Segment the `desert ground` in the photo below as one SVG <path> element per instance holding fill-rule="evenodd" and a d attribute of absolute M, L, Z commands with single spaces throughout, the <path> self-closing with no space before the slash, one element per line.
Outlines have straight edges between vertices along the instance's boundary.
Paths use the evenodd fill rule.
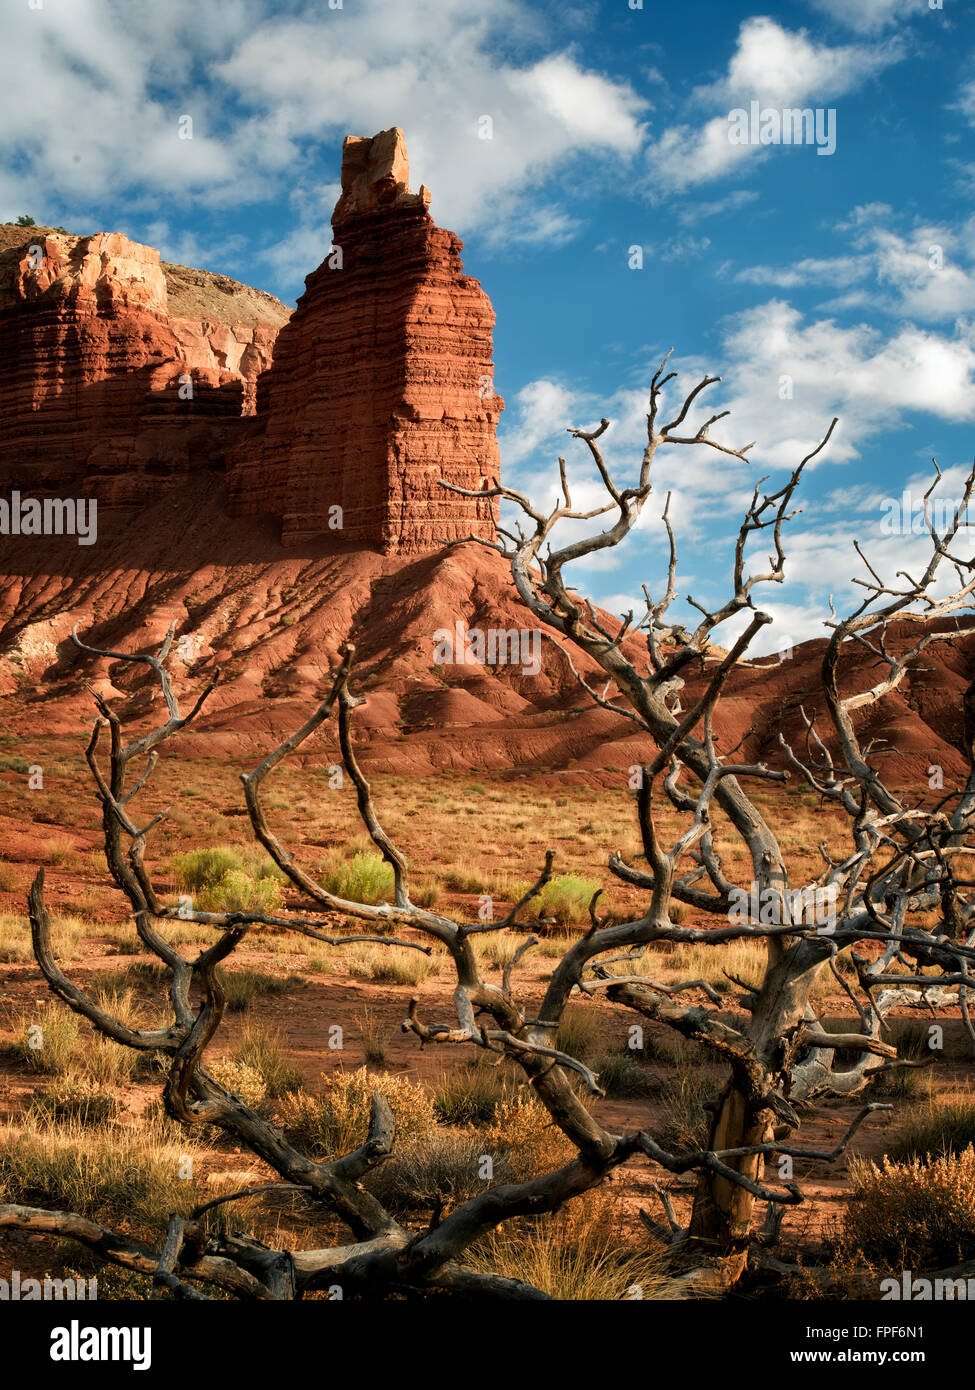
<path fill-rule="evenodd" d="M 43 865 L 57 957 L 67 974 L 119 1017 L 148 1026 L 166 1014 L 162 970 L 143 950 L 124 902 L 107 875 L 100 818 L 79 738 L 6 736 L 0 754 L 3 790 L 0 941 L 0 1187 L 6 1201 L 79 1210 L 137 1239 L 159 1243 L 171 1214 L 276 1177 L 263 1163 L 210 1126 L 189 1135 L 161 1111 L 159 1066 L 103 1037 L 50 996 L 33 958 L 25 900 L 29 882 Z M 378 1086 L 391 1100 L 398 1131 L 397 1155 L 379 1170 L 382 1194 L 403 1221 L 419 1229 L 481 1188 L 477 1159 L 492 1156 L 495 1180 L 546 1171 L 570 1152 L 512 1063 L 467 1047 L 423 1046 L 400 1026 L 413 996 L 428 1020 L 452 1018 L 450 963 L 442 954 L 364 944 L 328 946 L 298 932 L 253 929 L 226 965 L 227 1017 L 206 1060 L 215 1076 L 321 1157 L 343 1151 L 365 1138 L 369 1094 Z M 492 979 L 499 976 L 540 916 L 538 942 L 515 965 L 520 998 L 539 1001 L 556 959 L 589 925 L 588 901 L 601 887 L 600 914 L 639 915 L 643 894 L 614 879 L 605 866 L 611 849 L 635 863 L 640 855 L 633 798 L 622 777 L 466 776 L 446 771 L 436 776 L 375 776 L 372 788 L 382 823 L 410 860 L 418 901 L 456 919 L 476 920 L 486 895 L 501 918 L 537 875 L 547 850 L 555 850 L 554 878 L 519 929 L 481 935 L 477 948 Z M 874 1163 L 960 1153 L 975 1132 L 970 1043 L 956 1012 L 944 1021 L 943 1049 L 928 1050 L 928 1011 L 900 1008 L 888 1032 L 904 1057 L 925 1064 L 878 1073 L 865 1098 L 891 1105 L 862 1124 L 846 1151 L 832 1162 L 796 1160 L 805 1202 L 786 1211 L 776 1258 L 817 1273 L 789 1276 L 789 1297 L 823 1297 L 822 1271 L 875 1270 L 878 1280 L 907 1260 L 951 1267 L 963 1257 L 971 1226 L 926 1230 L 931 1249 L 918 1250 L 919 1224 L 879 1223 Z M 640 1216 L 662 1221 L 662 1192 L 679 1219 L 687 1215 L 695 1182 L 634 1161 L 554 1216 L 515 1221 L 470 1249 L 471 1265 L 526 1277 L 559 1299 L 673 1298 L 661 1247 Z M 171 808 L 148 858 L 167 902 L 192 891 L 199 907 L 309 910 L 253 841 L 232 757 L 181 759 L 177 743 L 161 761 L 144 809 Z M 701 1048 L 652 1023 L 633 1047 L 634 1015 L 596 995 L 571 1004 L 558 1042 L 597 1071 L 606 1094 L 587 1103 L 613 1129 L 641 1128 L 678 1150 L 700 1145 L 724 1073 Z M 334 891 L 375 903 L 389 897 L 391 877 L 356 818 L 353 789 L 329 786 L 329 767 L 307 761 L 278 775 L 266 801 L 276 834 Z M 723 1017 L 742 1018 L 739 995 L 760 977 L 765 946 L 747 940 L 722 946 L 649 947 L 638 969 L 661 982 L 703 978 L 722 995 Z M 100 1297 L 145 1297 L 149 1277 L 106 1266 L 70 1240 L 7 1231 L 0 1239 L 0 1274 L 97 1276 Z M 207 1219 L 297 1248 L 317 1248 L 337 1240 L 340 1226 L 300 1195 L 270 1192 L 214 1209 Z M 764 811 L 775 802 L 793 882 L 808 881 L 820 870 L 819 842 L 840 849 L 847 823 L 809 791 L 776 789 L 757 798 Z M 837 1143 L 865 1101 L 863 1094 L 819 1101 L 802 1120 L 801 1143 L 827 1149 Z M 843 954 L 814 993 L 816 1009 L 836 1032 L 855 1027 L 854 1010 L 840 982 L 850 971 Z M 190 955 L 209 944 L 206 927 L 175 920 L 161 927 L 168 940 Z M 733 839 L 717 840 L 733 879 L 748 879 Z M 30 787 L 30 767 L 44 765 L 44 788 Z M 759 1272 L 748 1283 L 755 1297 L 766 1288 Z M 674 908 L 682 921 L 694 925 L 694 909 Z M 852 1279 L 848 1296 L 872 1296 Z M 39 1024 L 45 1046 L 30 1047 Z M 680 833 L 675 813 L 663 828 Z M 337 918 L 330 930 L 356 930 Z"/>

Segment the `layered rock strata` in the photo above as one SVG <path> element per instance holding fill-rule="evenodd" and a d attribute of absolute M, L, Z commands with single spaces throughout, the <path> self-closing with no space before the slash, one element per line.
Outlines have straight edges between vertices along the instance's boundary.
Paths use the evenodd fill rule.
<path fill-rule="evenodd" d="M 498 475 L 497 423 L 504 401 L 494 392 L 492 353 L 493 308 L 478 282 L 463 273 L 460 239 L 432 222 L 427 189 L 411 193 L 403 132 L 395 128 L 371 138 L 350 138 L 344 141 L 341 196 L 333 214 L 333 246 L 322 265 L 309 277 L 295 313 L 278 338 L 272 367 L 260 381 L 255 431 L 231 455 L 228 478 L 231 512 L 242 517 L 271 513 L 281 519 L 282 542 L 294 546 L 322 533 L 389 553 L 416 554 L 467 535 L 492 536 L 492 502 L 450 494 L 439 480 L 478 490 Z"/>
<path fill-rule="evenodd" d="M 6 227 L 0 249 L 0 483 L 37 492 L 75 487 L 113 503 L 143 502 L 150 490 L 197 467 L 220 467 L 239 432 L 240 417 L 255 407 L 257 377 L 269 366 L 278 329 L 289 316 L 284 304 L 239 285 L 244 312 L 233 316 L 234 282 L 175 266 L 163 267 L 157 251 L 113 232 L 78 238 L 51 229 Z"/>

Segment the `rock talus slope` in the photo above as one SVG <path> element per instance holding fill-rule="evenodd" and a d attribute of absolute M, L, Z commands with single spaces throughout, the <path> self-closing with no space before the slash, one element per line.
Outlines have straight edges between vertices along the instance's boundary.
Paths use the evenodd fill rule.
<path fill-rule="evenodd" d="M 351 637 L 358 645 L 353 687 L 367 699 L 355 717 L 356 740 L 365 766 L 375 772 L 430 775 L 449 769 L 509 775 L 514 770 L 625 784 L 629 768 L 648 759 L 648 744 L 628 719 L 592 705 L 553 644 L 545 642 L 537 674 L 519 665 L 436 664 L 434 636 L 440 628 L 532 628 L 501 557 L 473 543 L 418 556 L 388 556 L 375 549 L 351 550 L 324 539 L 285 548 L 273 519 L 243 519 L 228 528 L 220 479 L 211 474 L 195 476 L 139 510 L 107 510 L 98 546 L 85 548 L 58 538 L 7 538 L 0 553 L 0 719 L 5 731 L 29 740 L 54 735 L 84 739 L 93 715 L 88 683 L 137 723 L 160 718 L 159 693 L 142 668 L 80 655 L 69 640 L 73 624 L 98 647 L 145 652 L 157 647 L 171 623 L 180 635 L 170 659 L 177 690 L 187 699 L 219 665 L 222 679 L 199 722 L 178 739 L 185 754 L 224 757 L 245 768 L 301 725 L 326 692 L 343 643 Z M 963 775 L 962 694 L 975 669 L 975 643 L 965 639 L 927 649 L 922 667 L 879 704 L 854 714 L 862 736 L 885 741 L 894 784 L 926 787 L 931 763 L 943 767 L 946 786 Z M 762 660 L 733 674 L 715 720 L 719 748 L 730 749 L 744 738 L 740 758 L 782 765 L 776 737 L 780 728 L 799 750 L 805 747 L 800 708 L 825 714 L 818 680 L 823 642 L 797 645 L 793 658 L 776 665 Z M 858 647 L 842 671 L 844 690 L 863 691 L 877 682 L 875 657 Z M 682 705 L 689 708 L 711 670 L 689 672 Z M 336 754 L 325 733 L 307 755 L 330 763 Z M 638 639 L 629 638 L 627 647 L 636 662 L 647 659 Z"/>

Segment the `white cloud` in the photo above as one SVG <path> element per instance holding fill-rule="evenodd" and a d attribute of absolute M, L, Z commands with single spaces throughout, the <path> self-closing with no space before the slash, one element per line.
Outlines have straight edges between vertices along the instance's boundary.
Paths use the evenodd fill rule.
<path fill-rule="evenodd" d="M 227 271 L 233 267 L 235 255 L 246 246 L 245 238 L 240 233 L 221 238 L 218 245 L 203 243 L 195 233 L 190 231 L 174 231 L 167 220 L 159 219 L 147 224 L 142 234 L 152 246 L 159 249 L 161 261 L 194 267 L 203 267 L 218 264 Z"/>
<path fill-rule="evenodd" d="M 859 33 L 873 33 L 903 22 L 923 12 L 929 12 L 928 0 L 813 0 L 814 7 Z"/>
<path fill-rule="evenodd" d="M 578 394 L 560 383 L 546 379 L 538 379 L 523 387 L 507 405 L 502 436 L 503 464 L 515 467 L 533 455 L 541 446 L 561 434 L 565 439 L 565 430 L 575 424 Z"/>
<path fill-rule="evenodd" d="M 795 106 L 817 98 L 822 101 L 840 96 L 858 87 L 866 79 L 903 56 L 903 47 L 898 44 L 829 46 L 812 40 L 804 30 L 788 31 L 770 17 L 756 17 L 744 21 L 739 31 L 738 44 L 725 76 L 718 81 L 698 88 L 695 95 L 701 102 L 737 104 L 753 97 L 771 106 Z"/>
<path fill-rule="evenodd" d="M 240 171 L 232 146 L 216 131 L 224 117 L 218 105 L 199 85 L 189 84 L 182 99 L 164 100 L 158 92 L 169 83 L 181 91 L 191 54 L 206 63 L 220 57 L 240 36 L 255 7 L 232 0 L 217 0 L 203 9 L 189 0 L 175 0 L 163 7 L 104 0 L 51 0 L 40 10 L 8 5 L 4 21 L 4 42 L 0 49 L 0 121 L 5 132 L 5 205 L 25 196 L 50 200 L 52 187 L 65 205 L 81 197 L 87 203 L 127 187 L 149 186 L 159 194 L 206 189 L 233 180 Z M 193 139 L 179 139 L 179 116 L 193 115 Z M 19 171 L 25 166 L 31 171 L 20 187 Z"/>
<path fill-rule="evenodd" d="M 773 300 L 734 316 L 724 340 L 725 374 L 736 394 L 725 402 L 741 430 L 758 441 L 752 458 L 777 466 L 793 466 L 820 437 L 833 414 L 842 422 L 831 444 L 829 457 L 835 462 L 855 457 L 861 444 L 882 429 L 894 427 L 908 410 L 927 412 L 948 421 L 975 420 L 975 324 L 961 325 L 951 337 L 906 324 L 888 338 L 867 324 L 844 327 L 829 319 L 806 322 L 799 311 L 782 300 Z"/>
<path fill-rule="evenodd" d="M 855 89 L 904 55 L 904 45 L 895 39 L 872 44 L 857 44 L 832 47 L 812 40 L 804 30 L 791 32 L 769 17 L 753 17 L 741 23 L 737 45 L 724 77 L 694 91 L 694 105 L 719 112 L 697 126 L 687 123 L 665 129 L 648 150 L 651 185 L 658 193 L 686 189 L 731 173 L 769 154 L 768 146 L 730 143 L 729 110 L 748 107 L 752 99 L 771 109 L 820 107 Z"/>
<path fill-rule="evenodd" d="M 855 257 L 839 257 L 834 259 L 814 258 L 804 258 L 793 265 L 779 268 L 759 265 L 746 268 L 734 277 L 740 283 L 788 288 L 812 285 L 847 286 L 867 274 L 867 268 Z"/>
<path fill-rule="evenodd" d="M 521 7 L 507 0 L 482 9 L 458 0 L 399 0 L 395 8 L 380 0 L 363 0 L 361 7 L 322 20 L 280 21 L 257 28 L 218 69 L 221 77 L 260 117 L 276 120 L 292 141 L 321 140 L 348 132 L 369 133 L 398 124 L 406 131 L 414 188 L 423 182 L 434 191 L 434 213 L 442 224 L 465 230 L 504 223 L 516 229 L 526 190 L 534 190 L 575 155 L 612 154 L 625 160 L 639 152 L 646 103 L 629 85 L 585 69 L 568 53 L 554 53 L 521 68 L 493 56 L 489 42 L 521 14 Z M 554 204 L 538 216 L 561 237 L 571 228 L 566 212 Z M 491 138 L 481 138 L 482 116 L 490 119 Z"/>
<path fill-rule="evenodd" d="M 735 211 L 757 200 L 759 196 L 755 190 L 738 189 L 730 193 L 725 197 L 710 201 L 698 201 L 680 209 L 679 220 L 686 225 L 693 225 L 702 220 Z"/>
<path fill-rule="evenodd" d="M 850 231 L 853 253 L 830 258 L 803 258 L 788 266 L 755 265 L 741 270 L 734 276 L 738 282 L 787 289 L 865 286 L 822 306 L 834 310 L 864 306 L 927 323 L 952 322 L 975 311 L 975 220 L 960 228 L 920 224 L 904 234 L 890 227 L 894 215 L 886 205 L 857 209 L 852 219 L 839 224 L 838 231 Z"/>
<path fill-rule="evenodd" d="M 971 80 L 962 87 L 956 106 L 971 124 L 975 125 L 975 80 Z"/>
<path fill-rule="evenodd" d="M 681 565 L 718 575 L 757 478 L 768 469 L 791 469 L 819 443 L 834 413 L 841 422 L 815 467 L 854 460 L 871 439 L 904 424 L 907 412 L 954 422 L 975 420 L 975 324 L 960 323 L 950 335 L 901 322 L 888 336 L 866 323 L 843 327 L 831 319 L 807 318 L 787 301 L 771 300 L 725 320 L 721 349 L 707 366 L 725 379 L 702 397 L 684 432 L 690 437 L 707 416 L 726 408 L 732 415 L 712 428 L 711 437 L 734 448 L 756 439 L 749 465 L 701 446 L 661 448 L 653 464 L 653 494 L 633 534 L 622 547 L 609 549 L 576 568 L 578 582 L 591 584 L 600 574 L 617 573 L 616 591 L 628 573 L 663 575 L 665 535 L 659 519 L 667 492 L 672 493 L 670 513 L 678 534 Z M 641 383 L 603 395 L 562 382 L 539 379 L 512 398 L 500 442 L 506 479 L 542 508 L 558 501 L 557 456 L 564 455 L 575 508 L 585 511 L 608 500 L 585 446 L 565 435 L 568 426 L 592 429 L 604 415 L 613 422 L 599 446 L 617 486 L 635 483 L 646 438 L 647 386 L 657 361 L 647 361 Z M 791 611 L 784 622 L 795 642 L 814 635 L 809 625 L 820 618 L 823 594 L 847 592 L 854 562 L 853 537 L 871 536 L 892 564 L 900 543 L 903 561 L 917 540 L 885 537 L 880 531 L 882 487 L 847 479 L 829 496 L 803 506 L 806 516 L 789 527 L 794 540 L 788 580 L 799 587 L 783 601 L 802 609 L 814 591 L 819 606 L 804 617 Z M 698 362 L 672 359 L 681 376 L 669 386 L 661 410 L 662 420 L 705 373 Z M 564 524 L 560 544 L 592 530 L 593 522 Z M 945 487 L 958 486 L 958 478 L 946 477 Z M 886 484 L 899 493 L 901 482 Z"/>
<path fill-rule="evenodd" d="M 461 0 L 362 0 L 341 10 L 301 9 L 290 0 L 166 0 L 46 0 L 43 10 L 9 6 L 0 61 L 0 117 L 8 155 L 0 157 L 0 217 L 31 209 L 42 216 L 56 189 L 61 217 L 78 202 L 125 195 L 130 207 L 158 204 L 159 197 L 215 206 L 238 205 L 288 192 L 301 214 L 326 176 L 334 180 L 341 137 L 404 126 L 416 185 L 424 181 L 433 190 L 438 221 L 459 230 L 521 228 L 522 240 L 568 239 L 581 225 L 563 205 L 558 187 L 547 199 L 542 186 L 580 157 L 607 156 L 624 163 L 639 153 L 647 104 L 627 82 L 611 79 L 567 51 L 516 62 L 501 56 L 514 36 L 540 47 L 537 17 L 521 0 L 498 0 L 484 8 Z M 179 117 L 193 117 L 193 139 L 179 139 Z M 317 209 L 299 231 L 317 233 L 323 219 Z M 477 137 L 482 115 L 493 120 L 493 139 Z"/>

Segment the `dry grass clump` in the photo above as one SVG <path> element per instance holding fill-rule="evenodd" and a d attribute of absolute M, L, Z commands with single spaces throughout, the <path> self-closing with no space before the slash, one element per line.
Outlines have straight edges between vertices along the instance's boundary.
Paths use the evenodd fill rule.
<path fill-rule="evenodd" d="M 43 1008 L 23 1010 L 15 1021 L 12 1051 L 30 1070 L 75 1081 L 83 1086 L 98 1087 L 111 1084 L 124 1085 L 152 1065 L 153 1053 L 131 1049 L 94 1032 L 86 1022 L 59 1002 L 51 1000 Z M 115 983 L 101 984 L 96 983 L 91 995 L 97 1005 L 126 1026 L 135 1029 L 152 1026 L 142 1002 L 130 988 L 119 988 Z"/>
<path fill-rule="evenodd" d="M 40 1124 L 74 1122 L 84 1126 L 105 1124 L 115 1119 L 121 1111 L 121 1102 L 113 1092 L 94 1081 L 67 1076 L 56 1088 L 36 1094 L 28 1110 L 29 1123 Z"/>
<path fill-rule="evenodd" d="M 640 1053 L 624 1046 L 614 1051 L 608 1051 L 596 1058 L 593 1065 L 602 1087 L 608 1096 L 620 1098 L 648 1097 L 660 1093 L 663 1084 L 638 1060 Z"/>
<path fill-rule="evenodd" d="M 716 945 L 705 943 L 677 943 L 667 963 L 670 971 L 684 979 L 703 979 L 717 989 L 732 988 L 728 975 L 734 976 L 756 987 L 763 977 L 766 968 L 767 950 L 764 942 L 744 938 L 740 940 Z"/>
<path fill-rule="evenodd" d="M 258 1109 L 267 1099 L 267 1088 L 263 1077 L 256 1067 L 238 1058 L 227 1057 L 212 1063 L 208 1069 L 214 1080 L 252 1109 Z"/>
<path fill-rule="evenodd" d="M 522 1181 L 561 1166 L 575 1156 L 575 1150 L 534 1097 L 517 1095 L 498 1100 L 491 1121 L 483 1127 L 436 1126 L 396 1145 L 393 1154 L 367 1179 L 367 1185 L 391 1208 L 402 1211 L 428 1210 L 441 1201 L 457 1206 L 496 1184 Z"/>
<path fill-rule="evenodd" d="M 530 1093 L 520 1093 L 512 1099 L 504 1099 L 498 1104 L 491 1122 L 483 1131 L 487 1144 L 487 1151 L 507 1157 L 517 1181 L 526 1180 L 564 1164 L 576 1156 L 575 1148 L 553 1121 L 544 1106 Z"/>
<path fill-rule="evenodd" d="M 434 1096 L 434 1107 L 437 1119 L 443 1124 L 465 1126 L 485 1125 L 492 1121 L 500 1104 L 514 1098 L 519 1086 L 507 1069 L 486 1064 L 475 1059 L 459 1069 L 442 1075 Z"/>
<path fill-rule="evenodd" d="M 0 855 L 0 892 L 16 892 L 21 886 L 21 874 Z"/>
<path fill-rule="evenodd" d="M 22 963 L 31 959 L 33 955 L 31 946 L 29 925 L 26 918 L 13 914 L 0 914 L 0 963 Z M 13 891 L 7 889 L 1 891 Z"/>
<path fill-rule="evenodd" d="M 601 1041 L 598 1011 L 594 1006 L 568 1005 L 563 1012 L 558 1031 L 555 1046 L 579 1061 L 588 1062 L 592 1060 L 599 1050 Z"/>
<path fill-rule="evenodd" d="M 448 891 L 466 894 L 481 894 L 487 891 L 485 876 L 481 871 L 473 869 L 465 865 L 452 864 L 446 867 L 443 877 L 444 885 Z"/>
<path fill-rule="evenodd" d="M 611 1195 L 600 1188 L 575 1199 L 559 1212 L 499 1227 L 466 1252 L 462 1260 L 468 1268 L 524 1280 L 561 1301 L 622 1301 L 638 1299 L 654 1300 L 680 1297 L 678 1287 L 666 1271 L 664 1250 L 639 1243 L 625 1243 L 621 1236 L 618 1211 Z"/>
<path fill-rule="evenodd" d="M 29 918 L 19 914 L 0 914 L 0 963 L 22 963 L 33 959 Z M 86 934 L 90 935 L 90 925 L 77 917 L 68 915 L 53 917 L 51 936 L 55 957 L 62 960 L 74 958 L 78 944 Z"/>
<path fill-rule="evenodd" d="M 372 1008 L 366 1007 L 353 1016 L 358 1027 L 363 1046 L 364 1057 L 367 1063 L 380 1064 L 386 1060 L 386 1044 L 389 1032 L 380 1024 Z"/>
<path fill-rule="evenodd" d="M 268 1097 L 278 1097 L 299 1089 L 303 1083 L 303 1072 L 287 1060 L 284 1051 L 282 1035 L 278 1030 L 256 1025 L 248 1024 L 242 1032 L 235 1050 L 232 1055 L 234 1060 L 242 1065 L 252 1067 L 262 1079 Z"/>
<path fill-rule="evenodd" d="M 889 1155 L 893 1161 L 925 1161 L 945 1156 L 957 1156 L 975 1144 L 975 1104 L 970 1100 L 931 1101 L 927 1108 L 910 1116 L 898 1132 L 889 1149 Z M 909 1076 L 917 1076 L 918 1072 L 907 1072 Z"/>
<path fill-rule="evenodd" d="M 437 1128 L 405 1142 L 398 1143 L 390 1157 L 367 1177 L 366 1185 L 384 1205 L 400 1213 L 429 1210 L 442 1202 L 450 1206 L 460 1205 L 493 1183 L 514 1181 L 514 1173 L 505 1156 L 497 1156 L 487 1152 L 485 1141 L 478 1131 L 452 1128 Z"/>
<path fill-rule="evenodd" d="M 304 1074 L 289 1062 L 284 1054 L 282 1037 L 279 1031 L 256 1025 L 248 1025 L 243 1031 L 235 1049 L 225 1057 L 207 1063 L 207 1069 L 217 1082 L 236 1095 L 247 1105 L 254 1109 L 259 1109 L 272 1099 L 285 1096 L 301 1089 Z M 218 1136 L 222 1131 L 214 1128 L 213 1133 Z"/>
<path fill-rule="evenodd" d="M 297 1147 L 313 1156 L 329 1158 L 352 1151 L 366 1140 L 373 1092 L 379 1091 L 390 1105 L 396 1122 L 397 1148 L 436 1125 L 433 1099 L 427 1090 L 395 1075 L 371 1073 L 362 1067 L 354 1071 L 339 1071 L 326 1078 L 326 1089 L 317 1097 L 301 1091 L 285 1097 L 280 1109 L 281 1118 Z"/>
<path fill-rule="evenodd" d="M 362 944 L 357 944 L 344 949 L 337 958 L 354 978 L 363 978 L 373 981 L 415 986 L 432 976 L 439 974 L 442 962 L 438 956 L 405 947 Z"/>
<path fill-rule="evenodd" d="M 551 932 L 542 937 L 538 946 L 533 948 L 533 953 L 548 959 L 561 959 L 569 948 L 578 940 L 578 935 L 566 932 Z"/>
<path fill-rule="evenodd" d="M 720 1089 L 716 1076 L 709 1070 L 691 1065 L 682 1065 L 678 1063 L 676 1073 L 665 1080 L 660 1095 L 667 1114 L 659 1128 L 654 1131 L 653 1137 L 662 1147 L 673 1152 L 688 1152 L 706 1147 L 710 1126 L 711 1116 L 705 1106 L 716 1099 Z"/>
<path fill-rule="evenodd" d="M 291 976 L 285 978 L 244 967 L 239 967 L 229 970 L 218 966 L 217 977 L 225 992 L 226 1008 L 228 1013 L 242 1012 L 249 1008 L 256 998 L 286 992 L 297 982 L 297 977 Z"/>
<path fill-rule="evenodd" d="M 81 1043 L 81 1055 L 74 1064 L 86 1077 L 103 1084 L 123 1084 L 133 1079 L 138 1072 L 151 1063 L 152 1054 L 126 1047 L 94 1032 L 86 1024 L 84 1037 Z M 95 989 L 94 1001 L 99 1008 L 125 1026 L 134 1029 L 144 1027 L 147 1021 L 145 1007 L 131 988 L 117 989 L 109 987 Z"/>
<path fill-rule="evenodd" d="M 510 962 L 526 938 L 517 933 L 505 930 L 473 936 L 471 940 L 475 954 L 479 962 L 484 962 L 496 969 L 503 970 Z"/>
<path fill-rule="evenodd" d="M 278 1112 L 293 1144 L 313 1156 L 329 1158 L 352 1151 L 366 1139 L 373 1092 L 378 1090 L 390 1104 L 396 1121 L 396 1140 L 392 1154 L 364 1180 L 380 1200 L 399 1212 L 429 1209 L 442 1200 L 457 1205 L 496 1183 L 521 1181 L 565 1164 L 576 1152 L 533 1096 L 517 1094 L 508 1082 L 500 1082 L 490 1098 L 477 1079 L 442 1085 L 437 1096 L 404 1078 L 361 1069 L 334 1074 L 319 1097 L 300 1092 L 284 1097 Z M 485 1114 L 490 1110 L 488 1122 L 480 1125 L 459 1123 L 461 1114 Z M 437 1123 L 452 1116 L 454 1123 Z"/>
<path fill-rule="evenodd" d="M 200 1199 L 195 1181 L 181 1177 L 187 1166 L 180 1163 L 189 1153 L 185 1140 L 180 1143 L 172 1135 L 170 1127 L 149 1122 L 136 1131 L 117 1126 L 93 1128 L 76 1121 L 60 1124 L 44 1124 L 29 1116 L 27 1121 L 0 1134 L 0 1201 L 70 1210 L 109 1224 L 117 1221 L 163 1231 L 171 1213 L 185 1213 Z"/>
<path fill-rule="evenodd" d="M 856 1157 L 850 1164 L 853 1193 L 844 1221 L 843 1241 L 858 1248 L 866 1259 L 919 1271 L 945 1268 L 970 1258 L 975 1252 L 975 1147 L 970 1146 L 961 1152 L 923 1162 L 916 1159 L 896 1164 L 886 1155 L 879 1165 Z"/>
<path fill-rule="evenodd" d="M 52 1075 L 64 1075 L 68 1070 L 76 1054 L 79 1030 L 79 1017 L 52 1000 L 42 1008 L 22 1012 L 14 1025 L 15 1038 L 11 1048 L 19 1060 L 32 1070 Z"/>

